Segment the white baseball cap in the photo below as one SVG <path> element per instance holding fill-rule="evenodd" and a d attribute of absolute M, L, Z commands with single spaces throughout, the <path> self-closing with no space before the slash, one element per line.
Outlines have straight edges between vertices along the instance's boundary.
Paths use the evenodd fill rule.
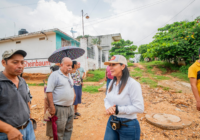
<path fill-rule="evenodd" d="M 112 63 L 121 63 L 126 65 L 127 67 L 127 61 L 125 57 L 121 55 L 115 55 L 111 57 L 110 61 L 104 62 L 104 65 L 108 65 Z"/>

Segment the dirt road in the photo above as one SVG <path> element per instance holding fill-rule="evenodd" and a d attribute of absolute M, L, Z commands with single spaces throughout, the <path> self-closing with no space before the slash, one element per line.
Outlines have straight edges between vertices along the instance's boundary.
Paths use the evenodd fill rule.
<path fill-rule="evenodd" d="M 105 113 L 105 110 L 103 100 L 105 97 L 105 93 L 100 92 L 102 93 L 93 94 L 87 93 L 83 93 L 82 100 L 82 104 L 79 105 L 78 110 L 81 114 L 82 116 L 78 119 L 74 120 L 74 127 L 72 136 L 72 140 L 102 140 L 104 136 L 106 126 L 109 115 L 108 117 Z M 35 131 L 36 137 L 37 140 L 48 140 L 48 137 L 45 136 L 46 131 L 46 127 L 44 122 L 42 121 L 43 113 L 43 100 L 44 96 L 43 91 L 43 87 L 41 86 L 31 86 L 30 89 L 33 96 L 32 106 L 33 106 L 31 110 L 32 116 L 34 118 L 37 120 L 38 126 L 37 130 Z"/>
<path fill-rule="evenodd" d="M 196 103 L 194 98 L 191 93 L 176 93 L 173 89 L 167 91 L 162 88 L 150 88 L 148 85 L 142 84 L 142 88 L 145 106 L 145 112 L 141 114 L 138 114 L 138 119 L 140 123 L 141 129 L 141 140 L 193 140 L 200 139 L 200 115 L 196 108 Z M 102 140 L 104 136 L 107 121 L 109 116 L 108 117 L 105 113 L 104 103 L 103 99 L 105 98 L 105 93 L 102 92 L 94 94 L 87 93 L 83 93 L 82 99 L 82 103 L 79 107 L 79 112 L 83 115 L 78 119 L 74 121 L 74 127 L 72 136 L 72 140 Z M 189 118 L 192 122 L 192 126 L 179 130 L 163 130 L 152 125 L 148 123 L 145 118 L 145 115 L 151 113 L 163 113 L 176 115 L 182 118 Z M 31 111 L 32 113 L 32 117 L 36 119 L 38 123 L 38 128 L 35 132 L 37 140 L 49 140 L 45 135 L 45 124 L 42 120 L 43 116 L 43 99 L 44 95 L 42 86 L 31 86 L 30 89 L 33 96 L 32 107 Z"/>

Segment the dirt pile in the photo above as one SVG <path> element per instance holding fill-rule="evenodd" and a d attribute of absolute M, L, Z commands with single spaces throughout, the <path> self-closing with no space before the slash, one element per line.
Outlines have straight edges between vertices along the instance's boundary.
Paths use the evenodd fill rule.
<path fill-rule="evenodd" d="M 26 80 L 38 80 L 36 81 L 41 80 L 41 81 L 47 79 L 49 75 L 49 74 L 35 73 L 30 74 L 32 73 L 23 73 L 23 78 Z"/>
<path fill-rule="evenodd" d="M 173 140 L 177 140 L 190 139 L 190 140 L 198 138 L 200 139 L 200 135 L 199 131 L 200 131 L 199 125 L 200 121 L 199 117 L 198 112 L 196 108 L 195 100 L 192 94 L 185 93 L 176 93 L 168 91 L 166 91 L 161 88 L 152 89 L 147 85 L 142 85 L 143 94 L 145 106 L 145 112 L 144 114 L 138 114 L 140 122 L 142 134 L 141 135 L 141 139 L 153 139 L 166 140 L 170 139 Z M 145 113 L 149 114 L 159 113 L 170 114 L 178 116 L 183 119 L 187 119 L 191 121 L 193 121 L 192 122 L 191 126 L 178 130 L 167 130 L 161 129 L 155 126 L 148 123 L 145 118 Z"/>

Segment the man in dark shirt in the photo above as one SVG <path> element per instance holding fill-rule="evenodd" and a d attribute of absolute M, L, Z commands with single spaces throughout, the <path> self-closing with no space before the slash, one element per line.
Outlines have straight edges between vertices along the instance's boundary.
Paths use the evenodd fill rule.
<path fill-rule="evenodd" d="M 10 51 L 5 51 L 2 56 L 2 64 L 5 68 L 3 72 L 0 72 L 0 140 L 35 140 L 35 137 L 33 128 L 32 124 L 30 120 L 30 99 L 28 93 L 28 89 L 26 83 L 23 78 L 19 77 L 19 75 L 23 72 L 24 66 L 24 57 L 26 56 L 26 52 L 22 50 L 8 50 Z"/>

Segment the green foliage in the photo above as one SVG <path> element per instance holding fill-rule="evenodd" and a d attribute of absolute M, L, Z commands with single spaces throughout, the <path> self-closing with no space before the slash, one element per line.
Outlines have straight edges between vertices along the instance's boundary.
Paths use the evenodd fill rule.
<path fill-rule="evenodd" d="M 130 67 L 134 65 L 133 63 L 129 62 L 128 63 L 128 67 Z"/>
<path fill-rule="evenodd" d="M 182 93 L 182 90 L 179 90 L 178 93 Z"/>
<path fill-rule="evenodd" d="M 168 91 L 169 91 L 170 88 L 168 87 L 163 87 L 163 90 Z"/>
<path fill-rule="evenodd" d="M 164 27 L 158 29 L 159 32 L 153 37 L 154 39 L 152 42 L 147 45 L 147 51 L 144 55 L 144 57 L 148 57 L 153 58 L 157 57 L 162 60 L 169 60 L 167 61 L 173 60 L 177 65 L 177 59 L 182 58 L 183 58 L 186 63 L 187 64 L 188 64 L 192 61 L 192 57 L 194 57 L 194 59 L 198 59 L 198 50 L 200 46 L 200 22 L 199 24 L 200 19 L 198 17 L 197 19 L 191 22 L 183 21 L 179 22 L 175 22 L 172 24 L 168 24 Z"/>
<path fill-rule="evenodd" d="M 85 87 L 84 85 L 82 91 L 84 92 L 95 93 L 99 92 L 98 89 L 102 87 L 102 85 L 98 86 L 90 85 L 86 85 Z"/>
<path fill-rule="evenodd" d="M 164 67 L 160 65 L 161 66 L 156 66 L 162 71 L 162 75 L 163 74 L 167 73 L 167 69 Z"/>
<path fill-rule="evenodd" d="M 160 75 L 156 75 L 154 78 L 154 79 L 159 80 L 168 80 L 172 78 Z"/>
<path fill-rule="evenodd" d="M 142 77 L 143 74 L 140 72 L 131 72 L 130 75 L 132 77 Z"/>
<path fill-rule="evenodd" d="M 105 78 L 105 69 L 101 70 L 98 70 L 90 71 L 87 73 L 92 75 L 87 77 L 86 78 L 85 80 L 84 78 L 84 82 L 97 82 L 104 78 Z"/>
<path fill-rule="evenodd" d="M 155 74 L 155 71 L 151 70 L 154 68 L 152 66 L 148 65 L 147 67 L 146 65 L 146 70 L 147 68 L 146 72 L 151 74 Z"/>
<path fill-rule="evenodd" d="M 149 62 L 140 62 L 141 65 L 148 66 L 155 66 L 162 65 L 166 62 L 160 61 L 153 61 Z"/>
<path fill-rule="evenodd" d="M 142 44 L 144 45 L 140 45 L 138 49 L 139 54 L 141 54 L 140 59 L 140 61 L 144 61 L 144 59 L 143 54 L 147 52 L 147 44 Z"/>
<path fill-rule="evenodd" d="M 185 81 L 189 82 L 188 75 L 186 74 L 181 73 L 183 72 L 174 72 L 170 74 L 171 76 L 176 77 Z"/>
<path fill-rule="evenodd" d="M 137 67 L 133 69 L 135 70 L 133 71 L 131 71 L 130 74 L 132 77 L 142 77 L 143 75 L 143 73 L 144 71 Z"/>
<path fill-rule="evenodd" d="M 188 69 L 190 65 L 184 66 L 177 66 L 167 62 L 159 61 L 154 61 L 150 62 L 140 62 L 141 65 L 142 63 L 142 65 L 147 67 L 147 71 L 145 72 L 152 74 L 153 74 L 155 73 L 150 71 L 150 70 L 152 66 L 155 66 L 161 70 L 164 75 L 167 71 L 167 69 L 174 71 L 174 73 L 173 71 L 170 75 L 174 77 L 176 77 L 183 80 L 188 82 L 189 81 L 187 73 L 188 73 Z M 170 78 L 165 76 L 164 77 L 156 75 L 152 75 L 152 77 L 156 80 L 167 80 Z"/>
<path fill-rule="evenodd" d="M 28 86 L 44 86 L 44 83 L 28 83 Z"/>
<path fill-rule="evenodd" d="M 79 39 L 84 37 L 81 35 L 79 37 L 78 35 L 76 39 L 79 41 L 81 40 Z M 86 38 L 90 37 L 90 35 L 84 35 L 85 39 Z"/>
<path fill-rule="evenodd" d="M 116 42 L 112 42 L 112 45 L 115 47 L 112 47 L 110 51 L 109 50 L 111 56 L 116 55 L 122 55 L 128 60 L 129 58 L 133 58 L 135 54 L 135 52 L 134 52 L 137 48 L 137 46 L 132 44 L 134 43 L 133 42 L 129 40 L 126 41 L 122 39 L 120 41 Z"/>
<path fill-rule="evenodd" d="M 191 65 L 187 65 L 185 66 L 181 66 L 179 70 L 183 73 L 186 74 L 188 74 L 188 70 Z"/>
<path fill-rule="evenodd" d="M 137 68 L 134 68 L 134 72 L 135 71 L 139 72 L 144 71 L 139 68 L 139 67 L 135 67 Z"/>
<path fill-rule="evenodd" d="M 93 45 L 100 44 L 100 40 L 97 38 L 93 38 L 91 42 Z"/>
<path fill-rule="evenodd" d="M 146 84 L 150 85 L 151 88 L 153 88 L 157 87 L 157 82 L 153 80 L 149 79 L 151 78 L 146 77 L 145 78 L 141 78 L 140 82 Z"/>

